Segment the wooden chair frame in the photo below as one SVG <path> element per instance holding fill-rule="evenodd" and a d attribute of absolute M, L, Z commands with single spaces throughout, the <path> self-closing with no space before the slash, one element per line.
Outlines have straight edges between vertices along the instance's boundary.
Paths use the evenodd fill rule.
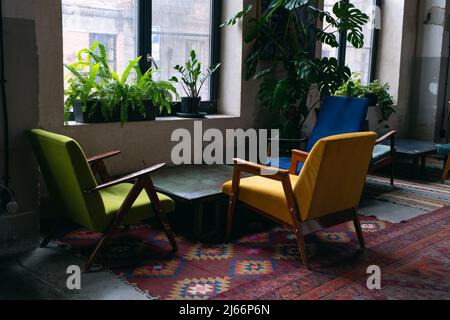
<path fill-rule="evenodd" d="M 389 165 L 391 166 L 390 175 L 390 182 L 393 187 L 395 183 L 395 180 L 396 150 L 395 140 L 398 132 L 396 131 L 392 131 L 377 139 L 376 145 L 382 144 L 389 140 L 390 144 L 390 154 L 375 162 L 372 162 L 370 166 L 369 172 L 373 172 L 377 170 L 382 167 Z M 272 141 L 276 140 L 280 143 L 298 144 L 300 148 L 300 144 L 307 143 L 309 138 L 295 139 L 291 139 L 273 138 L 269 140 L 269 157 L 271 154 L 271 149 Z M 298 150 L 293 150 L 293 152 L 298 152 Z M 448 164 L 450 170 L 450 161 Z M 292 173 L 292 166 L 291 171 Z"/>
<path fill-rule="evenodd" d="M 312 270 L 307 256 L 306 247 L 302 225 L 306 223 L 302 221 L 299 208 L 294 194 L 290 178 L 290 175 L 295 175 L 299 163 L 305 162 L 309 154 L 305 152 L 297 150 L 293 150 L 292 154 L 290 171 L 268 167 L 234 158 L 234 167 L 232 187 L 227 217 L 227 223 L 226 240 L 229 241 L 231 237 L 233 220 L 236 207 L 239 197 L 241 174 L 248 173 L 281 182 L 282 184 L 288 207 L 292 222 L 291 225 L 274 217 L 258 209 L 246 204 L 246 206 L 274 221 L 293 229 L 296 236 L 297 244 L 299 248 L 301 259 L 308 270 Z M 365 243 L 359 219 L 356 208 L 350 208 L 342 212 L 335 213 L 325 217 L 316 220 L 325 228 L 340 224 L 349 221 L 353 221 L 358 238 L 362 249 L 365 249 Z M 262 175 L 262 172 L 273 172 L 273 175 Z"/>
<path fill-rule="evenodd" d="M 105 165 L 104 160 L 120 154 L 120 151 L 110 152 L 87 159 L 93 173 L 99 175 L 102 180 L 103 184 L 89 190 L 84 190 L 85 194 L 89 194 L 103 190 L 122 183 L 133 182 L 133 186 L 113 220 L 104 232 L 103 236 L 99 242 L 83 268 L 84 273 L 89 271 L 100 254 L 111 241 L 121 226 L 125 216 L 130 210 L 142 191 L 146 192 L 150 200 L 154 211 L 161 223 L 174 251 L 178 251 L 178 248 L 174 234 L 163 211 L 156 191 L 150 176 L 151 173 L 165 166 L 165 164 L 159 164 L 132 174 L 115 180 L 113 180 Z M 58 228 L 57 225 L 48 236 L 42 242 L 41 247 L 46 247 L 56 232 Z"/>
<path fill-rule="evenodd" d="M 389 155 L 375 162 L 372 162 L 368 172 L 373 172 L 384 166 L 390 165 L 391 168 L 390 173 L 390 182 L 391 186 L 395 186 L 395 180 L 394 182 L 395 176 L 396 154 L 396 147 L 395 142 L 396 136 L 398 132 L 396 131 L 392 131 L 381 137 L 376 141 L 376 145 L 382 144 L 389 140 L 390 144 L 390 151 Z"/>

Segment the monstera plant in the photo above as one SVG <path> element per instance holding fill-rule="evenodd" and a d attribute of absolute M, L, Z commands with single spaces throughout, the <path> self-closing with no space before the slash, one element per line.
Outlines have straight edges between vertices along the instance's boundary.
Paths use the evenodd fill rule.
<path fill-rule="evenodd" d="M 230 26 L 247 17 L 245 31 L 245 41 L 252 47 L 246 61 L 246 79 L 260 80 L 259 98 L 262 103 L 269 111 L 280 114 L 280 122 L 273 125 L 281 130 L 281 135 L 286 138 L 300 138 L 303 127 L 311 112 L 320 103 L 320 99 L 315 99 L 312 93 L 315 86 L 321 98 L 331 95 L 345 82 L 350 78 L 351 72 L 349 68 L 339 64 L 336 58 L 317 58 L 314 53 L 317 41 L 335 48 L 339 47 L 338 34 L 347 33 L 347 41 L 355 48 L 361 48 L 364 44 L 364 36 L 361 27 L 369 22 L 369 17 L 347 0 L 337 1 L 331 12 L 321 10 L 313 0 L 271 0 L 262 12 L 252 17 L 248 17 L 255 8 L 249 5 L 225 22 L 222 26 Z M 319 28 L 319 24 L 326 27 Z"/>

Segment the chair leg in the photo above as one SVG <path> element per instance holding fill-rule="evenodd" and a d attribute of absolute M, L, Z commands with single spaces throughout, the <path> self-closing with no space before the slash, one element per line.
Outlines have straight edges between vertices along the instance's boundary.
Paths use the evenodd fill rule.
<path fill-rule="evenodd" d="M 395 156 L 392 160 L 391 164 L 390 181 L 391 186 L 394 187 L 395 185 L 394 178 L 395 180 Z"/>
<path fill-rule="evenodd" d="M 142 177 L 143 186 L 151 202 L 153 208 L 157 216 L 161 223 L 165 233 L 175 253 L 179 249 L 173 232 L 165 214 L 161 206 L 159 198 L 152 181 L 149 176 Z"/>
<path fill-rule="evenodd" d="M 232 230 L 233 224 L 233 220 L 236 209 L 237 200 L 237 196 L 233 194 L 233 195 L 230 196 L 230 200 L 227 215 L 227 219 L 226 238 L 226 242 L 229 242 L 231 239 Z"/>
<path fill-rule="evenodd" d="M 133 187 L 130 192 L 127 196 L 121 207 L 100 241 L 92 254 L 85 265 L 83 270 L 85 273 L 89 271 L 99 255 L 104 249 L 111 241 L 121 225 L 124 217 L 129 211 L 136 200 L 144 188 L 142 182 L 138 181 Z"/>
<path fill-rule="evenodd" d="M 109 243 L 110 243 L 118 229 L 118 227 L 116 227 L 114 221 L 107 230 L 106 232 L 100 241 L 84 266 L 83 271 L 83 272 L 87 273 L 91 268 L 96 260 L 100 254 Z"/>
<path fill-rule="evenodd" d="M 450 156 L 448 156 L 446 161 L 443 172 L 441 179 L 441 182 L 444 183 L 448 178 L 450 167 Z"/>
<path fill-rule="evenodd" d="M 58 230 L 60 225 L 60 221 L 56 222 L 49 233 L 43 240 L 40 245 L 40 248 L 46 248 L 50 242 L 54 237 Z"/>
<path fill-rule="evenodd" d="M 307 255 L 305 241 L 302 229 L 300 225 L 299 225 L 295 227 L 295 231 L 297 242 L 299 249 L 302 261 L 308 270 L 312 270 L 311 269 Z"/>
<path fill-rule="evenodd" d="M 174 252 L 178 251 L 178 246 L 176 241 L 175 236 L 172 230 L 170 225 L 164 212 L 157 211 L 157 214 L 160 221 L 163 227 L 165 233 L 172 247 Z"/>
<path fill-rule="evenodd" d="M 364 238 L 363 233 L 358 215 L 356 210 L 354 210 L 354 217 L 353 221 L 356 233 L 357 233 L 358 238 L 361 248 L 361 249 L 365 249 L 366 247 Z"/>

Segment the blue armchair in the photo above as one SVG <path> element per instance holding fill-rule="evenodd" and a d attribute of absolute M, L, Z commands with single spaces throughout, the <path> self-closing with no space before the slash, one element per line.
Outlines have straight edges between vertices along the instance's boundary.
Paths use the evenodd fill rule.
<path fill-rule="evenodd" d="M 309 153 L 320 139 L 331 136 L 364 131 L 368 130 L 366 122 L 369 104 L 369 99 L 333 96 L 325 98 L 322 102 L 315 127 L 308 138 L 302 139 L 278 139 L 281 143 L 294 143 L 299 145 L 303 143 L 306 144 L 305 152 Z M 395 149 L 395 139 L 396 131 L 393 131 L 378 139 L 373 153 L 370 171 L 376 170 L 381 167 L 387 165 L 391 165 L 391 185 L 394 185 Z M 291 155 L 285 157 L 281 156 L 278 160 L 278 168 L 289 170 L 291 169 Z M 297 173 L 300 173 L 304 163 L 299 163 L 297 169 Z M 390 140 L 390 145 L 385 145 L 384 142 Z M 268 165 L 275 165 L 274 160 Z"/>

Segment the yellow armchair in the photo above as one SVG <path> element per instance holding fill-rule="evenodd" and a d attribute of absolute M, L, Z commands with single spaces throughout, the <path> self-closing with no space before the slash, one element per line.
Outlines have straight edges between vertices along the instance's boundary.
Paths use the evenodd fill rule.
<path fill-rule="evenodd" d="M 374 132 L 364 132 L 332 136 L 320 140 L 309 154 L 301 151 L 294 150 L 292 156 L 291 171 L 282 170 L 235 159 L 233 180 L 223 185 L 223 192 L 230 196 L 227 224 L 227 239 L 231 236 L 233 218 L 236 206 L 238 200 L 255 211 L 294 230 L 303 263 L 310 269 L 305 247 L 304 234 L 308 222 L 313 221 L 318 222 L 321 227 L 328 227 L 349 221 L 353 221 L 362 248 L 366 248 L 356 209 L 359 204 L 377 136 Z M 305 162 L 304 167 L 299 176 L 295 175 L 297 166 L 301 162 Z M 255 175 L 249 178 L 241 179 L 241 174 L 245 172 Z"/>

